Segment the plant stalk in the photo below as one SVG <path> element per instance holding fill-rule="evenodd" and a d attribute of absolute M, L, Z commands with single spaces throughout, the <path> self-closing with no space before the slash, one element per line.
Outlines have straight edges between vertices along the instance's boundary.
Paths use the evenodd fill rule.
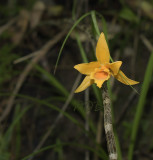
<path fill-rule="evenodd" d="M 109 160 L 117 160 L 117 153 L 115 139 L 113 129 L 112 121 L 111 106 L 111 102 L 108 92 L 106 84 L 104 84 L 102 88 L 103 105 L 104 107 L 104 125 L 106 137 L 107 145 L 109 156 Z"/>

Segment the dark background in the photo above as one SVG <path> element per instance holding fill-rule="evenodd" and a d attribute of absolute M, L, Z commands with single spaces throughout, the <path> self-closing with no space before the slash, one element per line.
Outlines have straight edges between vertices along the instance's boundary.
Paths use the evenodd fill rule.
<path fill-rule="evenodd" d="M 149 75 L 148 86 L 145 83 L 146 93 L 142 92 L 142 86 L 144 81 L 148 63 L 151 55 L 153 36 L 153 1 L 125 0 L 111 1 L 113 0 L 44 0 L 40 1 L 32 0 L 1 0 L 0 3 L 0 160 L 20 160 L 36 151 L 38 151 L 33 158 L 35 160 L 67 160 L 71 159 L 76 160 L 81 159 L 92 160 L 107 159 L 107 150 L 105 136 L 103 126 L 103 108 L 101 98 L 101 90 L 97 89 L 97 95 L 91 86 L 88 90 L 80 93 L 74 94 L 74 90 L 81 82 L 84 76 L 80 76 L 73 66 L 83 62 L 80 50 L 82 46 L 89 61 L 95 61 L 94 53 L 98 37 L 90 14 L 77 25 L 70 35 L 63 48 L 55 74 L 55 65 L 62 45 L 64 40 L 71 28 L 82 15 L 93 10 L 97 11 L 96 17 L 99 29 L 101 32 L 107 29 L 107 35 L 110 52 L 113 59 L 123 61 L 122 69 L 129 78 L 141 82 L 134 87 L 140 94 L 130 87 L 122 84 L 113 78 L 110 82 L 112 104 L 114 121 L 114 125 L 118 138 L 122 155 L 122 159 L 128 160 L 128 152 L 131 143 L 130 139 L 133 127 L 135 117 L 139 117 L 138 126 L 133 155 L 133 159 L 138 160 L 153 160 L 153 101 L 152 96 L 153 84 L 152 70 Z M 139 108 L 138 103 L 142 97 L 140 95 L 144 96 L 142 114 L 138 114 Z M 40 148 L 45 150 L 39 150 Z"/>

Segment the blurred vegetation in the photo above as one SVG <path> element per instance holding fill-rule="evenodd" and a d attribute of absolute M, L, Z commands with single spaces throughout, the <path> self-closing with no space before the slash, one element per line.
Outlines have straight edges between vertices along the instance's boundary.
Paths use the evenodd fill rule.
<path fill-rule="evenodd" d="M 95 49 L 97 40 L 100 32 L 104 32 L 107 38 L 111 56 L 114 61 L 122 60 L 124 65 L 122 69 L 128 76 L 140 82 L 141 83 L 132 88 L 124 85 L 113 79 L 109 81 L 108 85 L 112 103 L 114 127 L 116 141 L 119 160 L 125 159 L 130 160 L 153 160 L 153 130 L 152 126 L 153 106 L 153 49 L 153 0 L 120 0 L 116 1 L 98 0 L 71 0 L 40 0 L 9 0 L 7 1 L 1 0 L 0 5 L 0 101 L 0 160 L 48 160 L 52 159 L 59 160 L 75 159 L 98 160 L 100 159 L 107 160 L 108 156 L 103 123 L 103 111 L 101 91 L 94 85 L 84 92 L 78 94 L 74 94 L 74 90 L 80 83 L 82 78 L 72 66 L 84 62 L 95 61 Z"/>

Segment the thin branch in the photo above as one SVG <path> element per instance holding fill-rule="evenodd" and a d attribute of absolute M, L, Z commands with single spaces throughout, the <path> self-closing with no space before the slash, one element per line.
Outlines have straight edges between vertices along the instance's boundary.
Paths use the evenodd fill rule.
<path fill-rule="evenodd" d="M 1 123 L 10 112 L 14 103 L 14 101 L 16 97 L 16 95 L 19 91 L 25 80 L 29 73 L 33 68 L 34 65 L 40 61 L 43 56 L 45 56 L 45 55 L 51 47 L 52 47 L 65 35 L 66 31 L 67 30 L 64 30 L 54 37 L 43 46 L 40 50 L 36 51 L 37 52 L 37 56 L 34 57 L 31 61 L 25 68 L 23 72 L 21 74 L 17 82 L 12 94 L 8 100 L 8 103 L 5 110 L 4 111 L 1 117 L 0 116 L 0 121 Z"/>
<path fill-rule="evenodd" d="M 32 53 L 17 59 L 12 63 L 16 64 L 19 63 L 34 57 L 38 55 L 39 53 L 40 52 L 36 51 Z"/>
<path fill-rule="evenodd" d="M 153 51 L 153 47 L 151 43 L 144 35 L 140 35 L 140 37 L 143 42 L 148 49 L 148 50 L 152 52 Z"/>
<path fill-rule="evenodd" d="M 62 112 L 61 114 L 60 112 L 59 114 L 52 125 L 50 127 L 46 133 L 43 137 L 42 139 L 36 147 L 33 152 L 35 152 L 41 148 L 51 134 L 53 129 L 55 128 L 57 124 L 63 116 Z M 73 86 L 71 91 L 66 101 L 61 110 L 64 112 L 65 112 L 71 101 L 74 95 L 74 91 L 78 85 L 81 79 L 81 74 L 78 74 L 78 75 Z M 32 157 L 27 160 L 30 160 L 34 157 Z"/>
<path fill-rule="evenodd" d="M 118 116 L 115 124 L 118 125 L 122 120 L 125 116 L 126 113 L 129 108 L 129 106 L 132 106 L 132 102 L 133 104 L 136 99 L 137 92 L 136 94 L 136 92 L 132 92 L 130 96 L 127 98 L 126 102 L 123 106 L 119 115 Z"/>
<path fill-rule="evenodd" d="M 19 17 L 14 17 L 16 18 L 11 19 L 9 22 L 2 26 L 0 26 L 0 35 L 5 31 L 10 28 L 17 19 Z"/>

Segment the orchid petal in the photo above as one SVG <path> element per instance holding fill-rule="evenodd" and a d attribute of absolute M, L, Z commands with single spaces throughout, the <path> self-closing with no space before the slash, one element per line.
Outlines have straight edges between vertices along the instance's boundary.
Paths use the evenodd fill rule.
<path fill-rule="evenodd" d="M 97 43 L 96 50 L 96 55 L 97 59 L 101 64 L 108 63 L 109 63 L 110 57 L 110 55 L 107 43 L 105 38 L 104 33 L 101 33 L 99 39 Z"/>
<path fill-rule="evenodd" d="M 101 88 L 103 84 L 107 79 L 102 80 L 98 80 L 96 79 L 95 78 L 94 83 L 96 83 L 97 87 Z"/>
<path fill-rule="evenodd" d="M 94 83 L 94 81 L 90 79 L 90 76 L 86 76 L 80 85 L 75 91 L 75 93 L 76 93 L 80 92 L 84 90 Z"/>
<path fill-rule="evenodd" d="M 74 66 L 75 69 L 79 71 L 79 72 L 83 74 L 88 75 L 96 69 L 94 68 L 96 68 L 100 67 L 100 63 L 96 61 L 96 62 L 85 63 L 79 64 Z"/>
<path fill-rule="evenodd" d="M 113 75 L 113 76 L 117 75 L 121 66 L 122 62 L 123 61 L 117 61 L 115 62 L 106 64 L 105 66 L 109 68 L 111 71 Z"/>
<path fill-rule="evenodd" d="M 134 85 L 140 83 L 138 82 L 133 80 L 128 78 L 129 77 L 126 77 L 124 73 L 120 70 L 116 76 L 115 77 L 117 80 L 124 84 L 129 85 Z"/>

